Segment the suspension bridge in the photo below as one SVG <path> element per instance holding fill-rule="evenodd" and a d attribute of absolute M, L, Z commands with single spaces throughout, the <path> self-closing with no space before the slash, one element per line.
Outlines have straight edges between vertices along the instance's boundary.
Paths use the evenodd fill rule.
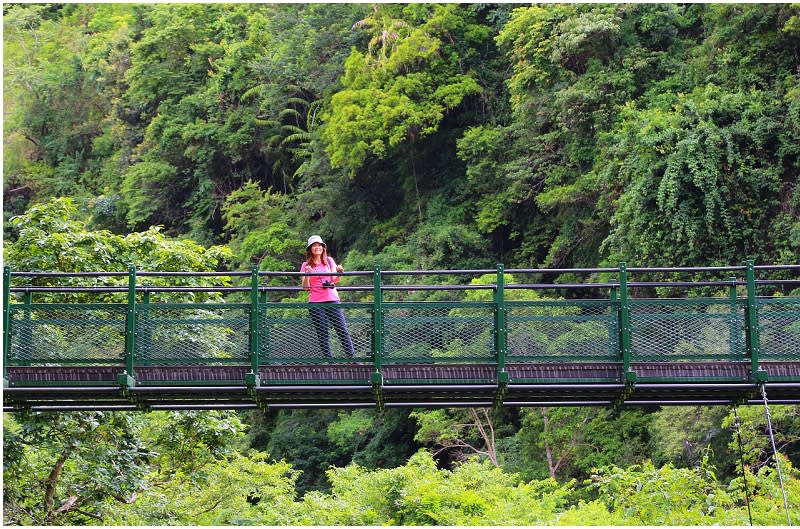
<path fill-rule="evenodd" d="M 760 403 L 764 391 L 772 403 L 800 403 L 800 265 L 756 265 L 750 261 L 743 265 L 712 267 L 641 268 L 537 269 L 437 270 L 362 271 L 327 274 L 344 276 L 338 291 L 355 355 L 346 354 L 333 330 L 329 333 L 333 356 L 325 356 L 318 342 L 308 303 L 302 302 L 299 271 L 189 272 L 128 271 L 70 273 L 3 270 L 3 411 L 143 410 L 434 407 L 719 405 Z"/>

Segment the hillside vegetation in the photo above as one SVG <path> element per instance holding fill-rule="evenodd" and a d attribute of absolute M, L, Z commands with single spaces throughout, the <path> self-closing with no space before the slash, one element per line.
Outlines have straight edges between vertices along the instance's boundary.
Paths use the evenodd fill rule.
<path fill-rule="evenodd" d="M 4 263 L 18 270 L 100 271 L 110 269 L 241 270 L 297 270 L 308 235 L 320 234 L 346 270 L 449 269 L 617 266 L 706 266 L 740 264 L 797 264 L 800 260 L 800 8 L 797 4 L 549 4 L 540 6 L 501 4 L 7 4 L 3 4 L 4 116 L 3 183 Z M 631 410 L 589 408 L 351 411 L 4 414 L 4 520 L 5 524 L 212 525 L 534 525 L 545 524 L 712 525 L 783 524 L 787 520 L 762 406 L 734 408 L 671 407 Z M 800 406 L 770 406 L 790 511 L 800 512 Z"/>

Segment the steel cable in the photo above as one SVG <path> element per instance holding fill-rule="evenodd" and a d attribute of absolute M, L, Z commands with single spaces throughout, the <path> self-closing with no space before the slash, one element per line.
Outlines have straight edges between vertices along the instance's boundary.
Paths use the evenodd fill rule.
<path fill-rule="evenodd" d="M 768 429 L 776 465 L 778 476 L 780 486 L 787 518 L 787 525 L 790 526 L 792 525 L 789 511 L 787 498 L 782 478 L 781 470 L 771 422 L 771 416 L 768 404 L 768 401 L 765 388 L 767 384 L 762 384 L 761 389 L 767 419 Z"/>

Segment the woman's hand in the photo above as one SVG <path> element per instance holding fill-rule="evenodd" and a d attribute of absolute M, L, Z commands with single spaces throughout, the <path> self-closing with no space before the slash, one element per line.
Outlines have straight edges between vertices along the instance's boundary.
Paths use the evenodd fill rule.
<path fill-rule="evenodd" d="M 336 268 L 337 272 L 342 273 L 344 270 L 342 265 L 337 265 Z"/>
<path fill-rule="evenodd" d="M 304 269 L 304 272 L 307 273 L 313 272 L 312 271 L 312 267 L 309 265 L 307 263 Z"/>

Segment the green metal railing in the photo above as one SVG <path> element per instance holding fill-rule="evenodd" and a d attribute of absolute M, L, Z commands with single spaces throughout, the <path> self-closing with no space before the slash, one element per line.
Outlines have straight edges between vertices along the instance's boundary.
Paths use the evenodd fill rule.
<path fill-rule="evenodd" d="M 259 370 L 265 366 L 308 366 L 358 363 L 371 365 L 371 383 L 381 386 L 387 368 L 400 365 L 493 365 L 498 383 L 507 383 L 509 366 L 524 364 L 620 364 L 623 382 L 634 383 L 636 363 L 720 362 L 746 364 L 753 382 L 765 381 L 764 361 L 800 362 L 800 296 L 785 295 L 800 287 L 800 280 L 757 279 L 757 273 L 800 271 L 797 265 L 757 267 L 751 261 L 742 266 L 702 268 L 629 268 L 622 262 L 618 268 L 586 269 L 505 269 L 502 265 L 486 270 L 383 271 L 377 266 L 373 271 L 330 274 L 369 282 L 340 287 L 344 302 L 336 306 L 344 312 L 356 355 L 348 357 L 334 328 L 329 331 L 333 357 L 323 355 L 307 303 L 295 298 L 302 288 L 274 283 L 299 282 L 299 272 L 221 272 L 191 273 L 135 271 L 75 274 L 13 271 L 6 266 L 3 277 L 4 379 L 10 367 L 118 365 L 121 385 L 136 384 L 137 369 L 155 366 L 246 366 L 248 384 L 257 386 Z M 707 280 L 630 281 L 632 275 L 648 278 L 666 274 L 704 274 L 722 278 Z M 508 282 L 509 276 L 534 278 L 587 276 L 584 283 Z M 224 285 L 189 285 L 190 278 L 226 278 Z M 410 285 L 413 278 L 434 276 L 435 281 Z M 96 283 L 86 287 L 74 283 L 88 277 Z M 683 298 L 662 294 L 683 289 Z M 58 296 L 72 296 L 72 302 L 58 302 Z M 177 277 L 184 283 L 177 286 L 166 284 Z M 196 296 L 187 302 L 179 297 Z"/>

